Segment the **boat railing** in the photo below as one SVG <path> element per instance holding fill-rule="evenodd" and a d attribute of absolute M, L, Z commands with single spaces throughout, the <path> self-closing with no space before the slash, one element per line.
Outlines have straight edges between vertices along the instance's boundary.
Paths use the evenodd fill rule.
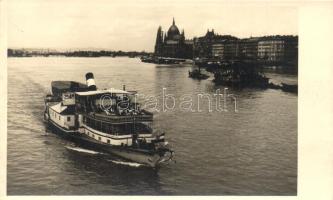
<path fill-rule="evenodd" d="M 112 123 L 119 123 L 137 122 L 148 122 L 153 121 L 153 116 L 152 114 L 148 114 L 132 115 L 108 115 L 100 113 L 93 113 L 89 114 L 84 114 L 84 116 L 92 118 L 97 120 L 101 120 L 106 121 Z"/>

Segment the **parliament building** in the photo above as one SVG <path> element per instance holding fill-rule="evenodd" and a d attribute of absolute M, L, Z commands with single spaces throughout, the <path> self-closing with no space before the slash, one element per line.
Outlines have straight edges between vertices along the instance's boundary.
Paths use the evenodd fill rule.
<path fill-rule="evenodd" d="M 163 34 L 162 28 L 160 25 L 157 31 L 156 41 L 155 46 L 155 53 L 154 51 L 155 56 L 161 57 L 182 58 L 187 58 L 192 59 L 193 57 L 193 40 L 186 40 L 184 30 L 182 30 L 181 34 L 178 28 L 175 24 L 175 20 L 173 18 L 173 22 L 172 24 L 166 33 Z"/>

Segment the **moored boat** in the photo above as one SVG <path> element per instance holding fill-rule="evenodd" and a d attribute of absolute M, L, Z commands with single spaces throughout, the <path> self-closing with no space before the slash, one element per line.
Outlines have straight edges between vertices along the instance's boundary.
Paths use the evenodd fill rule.
<path fill-rule="evenodd" d="M 291 84 L 281 83 L 282 86 L 281 87 L 282 91 L 294 93 L 298 93 L 298 85 L 296 84 Z"/>
<path fill-rule="evenodd" d="M 194 79 L 198 79 L 200 80 L 209 78 L 209 76 L 205 74 L 201 73 L 201 71 L 197 69 L 193 69 L 195 70 L 189 71 L 189 77 Z"/>
<path fill-rule="evenodd" d="M 128 160 L 143 164 L 150 167 L 156 167 L 162 163 L 172 159 L 173 153 L 165 139 L 165 134 L 153 131 L 153 114 L 145 110 L 140 108 L 140 104 L 135 101 L 135 96 L 136 92 L 116 89 L 112 88 L 108 89 L 100 90 L 96 88 L 93 73 L 86 73 L 86 84 L 70 81 L 56 81 L 52 82 L 52 94 L 45 96 L 45 110 L 44 117 L 47 123 L 58 133 L 64 136 L 93 147 L 99 149 Z"/>
<path fill-rule="evenodd" d="M 219 68 L 219 69 L 214 72 L 214 79 L 213 81 L 217 84 L 227 85 L 233 87 L 241 87 L 241 88 L 245 87 L 268 88 L 269 86 L 269 78 L 265 77 L 265 75 L 258 70 L 256 65 L 254 63 L 250 63 L 238 61 L 233 61 L 235 62 L 227 63 L 223 63 Z"/>

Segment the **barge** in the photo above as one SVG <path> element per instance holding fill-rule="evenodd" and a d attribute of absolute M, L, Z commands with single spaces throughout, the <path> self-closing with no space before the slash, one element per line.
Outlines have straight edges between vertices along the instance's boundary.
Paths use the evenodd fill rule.
<path fill-rule="evenodd" d="M 269 86 L 269 78 L 265 77 L 265 75 L 258 70 L 258 68 L 255 64 L 251 63 L 238 61 L 228 63 L 224 63 L 220 65 L 219 69 L 214 72 L 214 79 L 213 81 L 217 84 L 225 85 L 233 87 L 241 87 L 241 88 L 245 87 L 268 88 Z"/>

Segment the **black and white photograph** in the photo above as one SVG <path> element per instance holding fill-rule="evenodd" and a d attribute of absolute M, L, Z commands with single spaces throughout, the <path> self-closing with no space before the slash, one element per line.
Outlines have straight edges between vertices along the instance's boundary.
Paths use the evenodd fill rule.
<path fill-rule="evenodd" d="M 139 1 L 37 0 L 7 0 L 6 5 L 7 40 L 6 57 L 7 86 L 6 105 L 6 179 L 5 188 L 7 196 L 143 196 L 299 196 L 299 112 L 299 96 L 300 46 L 300 10 L 298 4 L 251 1 L 242 4 L 229 1 L 163 1 L 145 0 Z"/>

